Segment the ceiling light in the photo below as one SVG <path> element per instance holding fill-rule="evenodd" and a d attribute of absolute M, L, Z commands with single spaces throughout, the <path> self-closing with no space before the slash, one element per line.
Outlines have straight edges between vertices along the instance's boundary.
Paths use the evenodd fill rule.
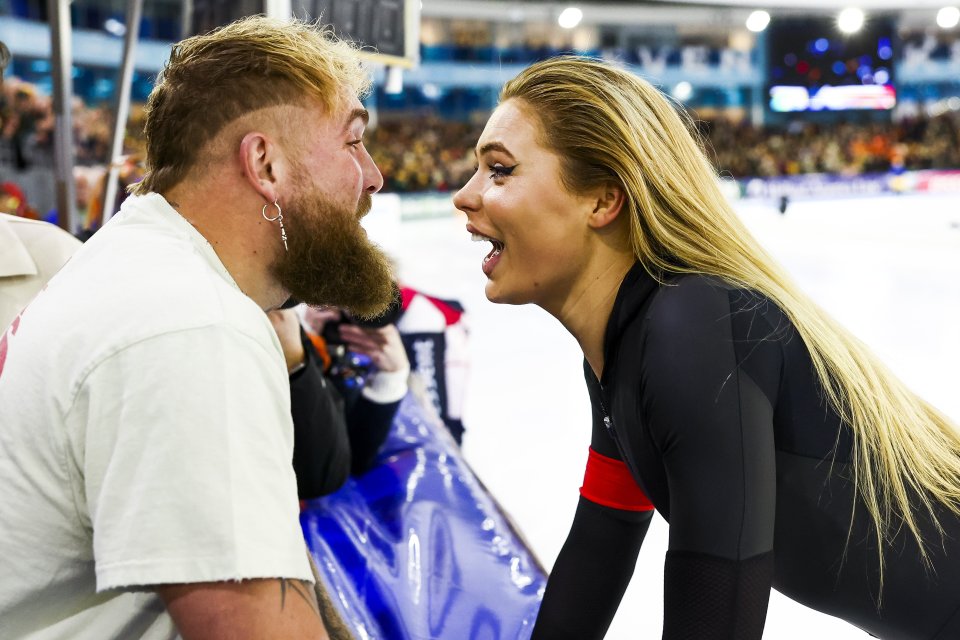
<path fill-rule="evenodd" d="M 857 8 L 848 8 L 841 11 L 838 16 L 837 23 L 838 28 L 844 33 L 850 34 L 858 32 L 863 26 L 865 19 L 863 11 Z"/>
<path fill-rule="evenodd" d="M 956 26 L 960 21 L 960 10 L 959 8 L 951 6 L 940 9 L 937 15 L 937 25 L 944 29 L 950 29 Z"/>
<path fill-rule="evenodd" d="M 746 28 L 752 32 L 761 32 L 766 29 L 770 21 L 770 14 L 763 10 L 756 10 L 749 15 L 746 21 Z"/>
<path fill-rule="evenodd" d="M 558 18 L 558 23 L 562 28 L 571 29 L 577 26 L 580 22 L 583 16 L 582 12 L 579 8 L 573 7 L 568 7 L 561 12 Z"/>
<path fill-rule="evenodd" d="M 692 96 L 693 90 L 692 84 L 686 81 L 680 81 L 674 88 L 672 92 L 673 97 L 682 102 L 684 102 Z"/>
<path fill-rule="evenodd" d="M 104 30 L 113 35 L 119 37 L 125 36 L 126 31 L 126 25 L 115 18 L 108 18 L 104 24 Z"/>
<path fill-rule="evenodd" d="M 390 95 L 398 95 L 403 93 L 403 71 L 401 67 L 397 66 L 388 66 L 386 69 L 386 76 L 384 86 L 384 93 Z"/>

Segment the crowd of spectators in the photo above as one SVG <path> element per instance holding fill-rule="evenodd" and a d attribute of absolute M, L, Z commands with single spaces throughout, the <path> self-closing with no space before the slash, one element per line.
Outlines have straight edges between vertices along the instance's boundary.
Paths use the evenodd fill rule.
<path fill-rule="evenodd" d="M 720 120 L 699 122 L 701 133 L 712 151 L 714 163 L 721 172 L 734 178 L 767 177 L 813 173 L 852 175 L 892 171 L 960 168 L 960 112 L 947 112 L 935 117 L 916 117 L 889 123 L 854 124 L 846 123 L 824 125 L 797 121 L 782 130 Z"/>
<path fill-rule="evenodd" d="M 713 162 L 721 174 L 735 178 L 768 177 L 814 173 L 848 175 L 903 170 L 960 168 L 960 112 L 950 110 L 935 117 L 915 117 L 888 123 L 861 123 L 819 124 L 797 120 L 783 128 L 765 127 L 723 119 L 697 120 L 697 125 Z M 464 184 L 475 168 L 473 149 L 487 114 L 479 114 L 475 122 L 448 121 L 433 114 L 380 112 L 378 125 L 368 132 L 367 146 L 384 175 L 386 192 L 453 191 Z M 4 86 L 0 111 L 0 167 L 22 172 L 32 166 L 52 166 L 54 116 L 50 98 L 32 85 L 10 77 Z M 88 106 L 75 98 L 73 113 L 77 190 L 81 214 L 89 216 L 85 226 L 95 226 L 101 207 L 102 178 L 108 159 L 113 116 L 107 106 Z M 142 149 L 142 107 L 134 105 L 125 145 L 131 159 L 125 164 L 123 180 L 126 184 L 138 178 L 137 160 Z"/>
<path fill-rule="evenodd" d="M 722 175 L 740 179 L 818 173 L 849 175 L 907 170 L 938 169 L 960 169 L 960 112 L 948 112 L 938 116 L 903 119 L 893 123 L 835 124 L 826 125 L 797 121 L 783 128 L 763 127 L 724 119 L 698 120 L 699 132 L 712 161 Z M 385 176 L 385 190 L 401 192 L 431 190 L 444 191 L 455 190 L 465 183 L 476 166 L 472 148 L 482 129 L 482 124 L 473 125 L 436 118 L 408 117 L 382 122 L 367 144 Z"/>
<path fill-rule="evenodd" d="M 448 191 L 457 189 L 468 180 L 475 166 L 473 148 L 483 125 L 444 120 L 435 116 L 428 115 L 423 117 L 382 120 L 370 134 L 366 145 L 384 177 L 384 190 L 399 192 L 424 191 Z"/>
<path fill-rule="evenodd" d="M 0 211 L 35 218 L 45 218 L 47 212 L 36 210 L 43 207 L 31 201 L 15 182 L 18 178 L 25 179 L 24 173 L 39 170 L 53 172 L 53 153 L 55 116 L 51 97 L 32 84 L 11 76 L 5 79 L 0 96 L 0 204 Z M 75 191 L 81 227 L 86 230 L 98 227 L 103 206 L 104 184 L 109 157 L 114 118 L 108 105 L 87 106 L 80 97 L 73 97 L 72 110 Z M 136 181 L 141 171 L 136 162 L 142 155 L 142 105 L 133 105 L 124 150 L 129 159 L 120 168 L 121 187 Z"/>
<path fill-rule="evenodd" d="M 0 102 L 0 132 L 13 166 L 19 171 L 33 166 L 49 164 L 54 136 L 54 114 L 51 97 L 40 90 L 36 86 L 13 77 L 5 81 Z M 103 164 L 107 161 L 113 124 L 113 115 L 108 105 L 88 106 L 79 97 L 75 97 L 72 104 L 75 162 L 82 166 Z M 136 143 L 140 110 L 135 110 L 130 131 L 135 137 L 128 142 Z"/>

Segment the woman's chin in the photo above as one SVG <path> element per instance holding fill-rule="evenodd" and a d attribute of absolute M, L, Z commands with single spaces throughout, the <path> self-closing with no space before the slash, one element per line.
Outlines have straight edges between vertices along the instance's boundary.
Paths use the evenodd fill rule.
<path fill-rule="evenodd" d="M 515 291 L 512 292 L 507 290 L 499 284 L 489 279 L 485 288 L 486 298 L 491 302 L 497 304 L 521 305 L 531 302 L 528 298 Z"/>
<path fill-rule="evenodd" d="M 493 303 L 500 304 L 505 302 L 502 298 L 502 293 L 496 283 L 491 280 L 488 280 L 485 287 L 485 293 L 487 300 Z"/>

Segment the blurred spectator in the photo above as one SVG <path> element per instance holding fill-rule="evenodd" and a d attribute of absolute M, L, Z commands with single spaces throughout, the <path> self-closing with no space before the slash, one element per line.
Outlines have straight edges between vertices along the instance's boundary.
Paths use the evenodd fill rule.
<path fill-rule="evenodd" d="M 61 268 L 80 245 L 79 241 L 66 232 L 48 223 L 0 213 L 0 336 L 10 323 L 46 284 L 49 279 Z M 0 361 L 5 353 L 0 352 Z"/>
<path fill-rule="evenodd" d="M 349 323 L 337 324 L 341 317 L 340 310 L 316 309 L 303 306 L 300 310 L 310 331 L 303 328 L 295 309 L 274 310 L 268 313 L 281 344 L 290 376 L 291 408 L 294 427 L 294 465 L 300 499 L 309 499 L 332 493 L 341 487 L 351 474 L 360 474 L 372 468 L 378 451 L 388 434 L 401 400 L 406 394 L 410 366 L 397 328 L 391 324 L 378 328 L 365 328 Z M 351 388 L 352 381 L 332 369 L 331 346 L 322 337 L 328 324 L 346 349 L 367 356 L 374 363 L 361 388 Z"/>
<path fill-rule="evenodd" d="M 384 190 L 402 192 L 432 190 L 449 191 L 457 189 L 465 183 L 475 166 L 473 144 L 483 126 L 472 126 L 466 123 L 443 120 L 434 116 L 396 120 L 382 120 L 377 128 L 372 133 L 367 147 L 382 173 L 385 181 Z"/>
<path fill-rule="evenodd" d="M 960 168 L 960 113 L 950 112 L 931 118 L 911 118 L 892 123 L 853 124 L 845 123 L 826 125 L 799 121 L 785 130 L 760 127 L 720 120 L 700 122 L 701 131 L 712 152 L 715 165 L 722 172 L 736 178 L 784 176 L 805 173 L 825 173 L 847 175 L 891 171 Z"/>
<path fill-rule="evenodd" d="M 401 287 L 401 304 L 402 312 L 397 323 L 414 375 L 422 385 L 424 394 L 458 445 L 462 444 L 465 429 L 462 420 L 462 413 L 469 372 L 469 331 L 464 307 L 456 300 L 440 299 L 409 287 Z"/>
<path fill-rule="evenodd" d="M 39 217 L 36 210 L 30 206 L 25 195 L 18 185 L 11 182 L 4 182 L 0 184 L 0 213 L 7 214 L 32 219 L 38 219 Z"/>

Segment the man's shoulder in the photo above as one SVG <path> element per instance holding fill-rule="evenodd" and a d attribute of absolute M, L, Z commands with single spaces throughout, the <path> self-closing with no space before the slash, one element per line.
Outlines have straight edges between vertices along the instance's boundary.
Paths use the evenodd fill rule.
<path fill-rule="evenodd" d="M 7 214 L 0 214 L 0 244 L 7 258 L 17 251 L 22 252 L 25 262 L 32 263 L 24 273 L 33 273 L 39 268 L 40 272 L 57 270 L 82 244 L 74 236 L 54 225 L 44 221 L 28 219 Z M 10 243 L 14 246 L 5 246 Z"/>
<path fill-rule="evenodd" d="M 189 240 L 174 233 L 141 233 L 119 227 L 106 228 L 89 241 L 49 284 L 24 313 L 23 325 L 35 322 L 44 324 L 47 339 L 86 345 L 86 352 L 110 352 L 155 336 L 215 326 L 235 329 L 262 342 L 268 341 L 270 326 L 262 310 L 231 281 L 226 280 Z"/>
<path fill-rule="evenodd" d="M 57 235 L 61 234 L 69 237 L 73 237 L 68 233 L 55 225 L 45 221 L 37 220 L 4 213 L 0 213 L 0 223 L 10 225 L 11 229 L 18 232 L 39 230 L 40 231 L 47 231 Z"/>

